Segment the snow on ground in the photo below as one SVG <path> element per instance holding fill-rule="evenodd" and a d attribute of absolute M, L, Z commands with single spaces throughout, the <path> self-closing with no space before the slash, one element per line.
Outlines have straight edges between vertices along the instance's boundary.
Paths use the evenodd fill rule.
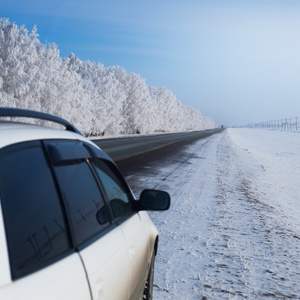
<path fill-rule="evenodd" d="M 155 266 L 154 299 L 260 299 L 264 298 L 275 299 L 300 299 L 300 198 L 299 194 L 300 170 L 300 134 L 249 129 L 228 129 L 220 133 L 199 141 L 190 146 L 181 157 L 172 158 L 172 162 L 162 166 L 146 166 L 147 171 L 127 178 L 137 195 L 145 187 L 168 190 L 172 198 L 172 205 L 169 211 L 149 213 L 160 232 L 160 242 Z"/>

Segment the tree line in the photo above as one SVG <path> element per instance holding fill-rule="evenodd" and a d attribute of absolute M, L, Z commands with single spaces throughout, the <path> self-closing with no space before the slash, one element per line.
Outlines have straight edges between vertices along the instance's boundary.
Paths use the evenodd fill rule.
<path fill-rule="evenodd" d="M 216 127 L 216 123 L 210 117 L 204 117 L 198 109 L 183 105 L 170 90 L 164 87 L 159 88 L 147 85 L 144 78 L 134 73 L 127 73 L 124 68 L 117 66 L 105 67 L 100 63 L 92 62 L 88 60 L 82 61 L 72 53 L 67 58 L 61 58 L 59 50 L 55 44 L 42 44 L 39 40 L 36 26 L 30 32 L 23 26 L 19 27 L 5 18 L 0 18 L 0 106 L 5 107 L 16 107 L 42 111 L 62 117 L 70 121 L 83 132 L 87 134 L 99 133 L 103 135 L 110 135 L 198 130 L 207 129 Z"/>

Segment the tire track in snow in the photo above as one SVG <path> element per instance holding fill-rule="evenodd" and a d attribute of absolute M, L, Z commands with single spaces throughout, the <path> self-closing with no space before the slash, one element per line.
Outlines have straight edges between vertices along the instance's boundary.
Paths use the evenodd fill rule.
<path fill-rule="evenodd" d="M 208 231 L 208 229 L 204 229 L 211 214 L 210 204 L 206 200 L 210 194 L 215 192 L 216 187 L 215 172 L 216 167 L 215 152 L 220 136 L 215 135 L 211 137 L 197 142 L 187 150 L 183 156 L 189 158 L 182 160 L 182 156 L 178 156 L 172 160 L 172 163 L 167 166 L 160 168 L 159 172 L 153 178 L 148 174 L 147 178 L 141 178 L 139 183 L 143 186 L 148 183 L 152 187 L 169 190 L 172 198 L 172 205 L 169 211 L 162 213 L 151 213 L 151 217 L 159 229 L 160 235 L 159 251 L 156 260 L 156 266 L 154 299 L 193 299 L 197 295 L 201 294 L 203 289 L 202 283 L 203 279 L 203 274 L 201 265 L 204 266 L 203 259 L 205 245 L 208 237 L 202 233 Z M 137 178 L 130 177 L 129 181 L 136 184 Z M 195 183 L 194 178 L 202 178 Z"/>
<path fill-rule="evenodd" d="M 161 246 L 157 259 L 164 261 L 164 266 L 161 266 L 165 273 L 164 280 L 165 286 L 163 290 L 168 292 L 168 295 L 164 295 L 163 298 L 168 299 L 180 299 L 183 294 L 186 300 L 194 293 L 199 294 L 198 290 L 202 288 L 200 282 L 202 275 L 196 264 L 201 257 L 201 248 L 193 244 L 204 244 L 205 242 L 199 231 L 199 222 L 206 217 L 207 208 L 202 206 L 200 202 L 201 196 L 205 183 L 205 180 L 198 182 L 197 187 L 197 202 L 191 202 L 190 200 L 194 192 L 194 188 L 190 184 L 198 171 L 205 169 L 206 159 L 212 147 L 210 139 L 204 142 L 197 143 L 196 147 L 190 150 L 189 161 L 189 166 L 179 165 L 166 175 L 167 182 L 172 182 L 173 189 L 172 191 L 174 202 L 172 208 L 173 213 L 164 219 L 164 239 L 167 239 L 167 243 Z M 160 183 L 155 187 L 160 188 L 167 188 L 166 183 Z M 161 290 L 163 289 L 157 284 L 157 288 Z M 207 178 L 207 174 L 202 174 Z M 167 258 L 164 256 L 167 252 Z M 182 289 L 183 285 L 186 288 Z"/>

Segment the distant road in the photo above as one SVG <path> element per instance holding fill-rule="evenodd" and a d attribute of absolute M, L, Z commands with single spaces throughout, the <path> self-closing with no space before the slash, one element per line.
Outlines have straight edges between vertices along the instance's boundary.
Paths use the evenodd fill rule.
<path fill-rule="evenodd" d="M 140 136 L 129 137 L 125 137 L 106 139 L 97 139 L 92 141 L 95 143 L 113 159 L 116 161 L 125 159 L 167 146 L 174 143 L 181 142 L 185 140 L 188 142 L 206 137 L 219 132 L 223 130 L 221 128 L 214 129 L 201 131 L 184 132 L 168 134 L 163 134 Z"/>

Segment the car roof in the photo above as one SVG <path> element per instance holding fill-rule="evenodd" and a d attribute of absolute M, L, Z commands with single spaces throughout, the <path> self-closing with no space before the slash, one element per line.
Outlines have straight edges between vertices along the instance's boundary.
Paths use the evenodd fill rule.
<path fill-rule="evenodd" d="M 79 134 L 70 131 L 46 127 L 37 125 L 27 124 L 16 122 L 4 121 L 0 121 L 0 149 L 6 146 L 21 142 L 38 140 L 53 139 L 72 139 L 81 140 L 89 143 L 94 145 L 90 140 Z"/>

